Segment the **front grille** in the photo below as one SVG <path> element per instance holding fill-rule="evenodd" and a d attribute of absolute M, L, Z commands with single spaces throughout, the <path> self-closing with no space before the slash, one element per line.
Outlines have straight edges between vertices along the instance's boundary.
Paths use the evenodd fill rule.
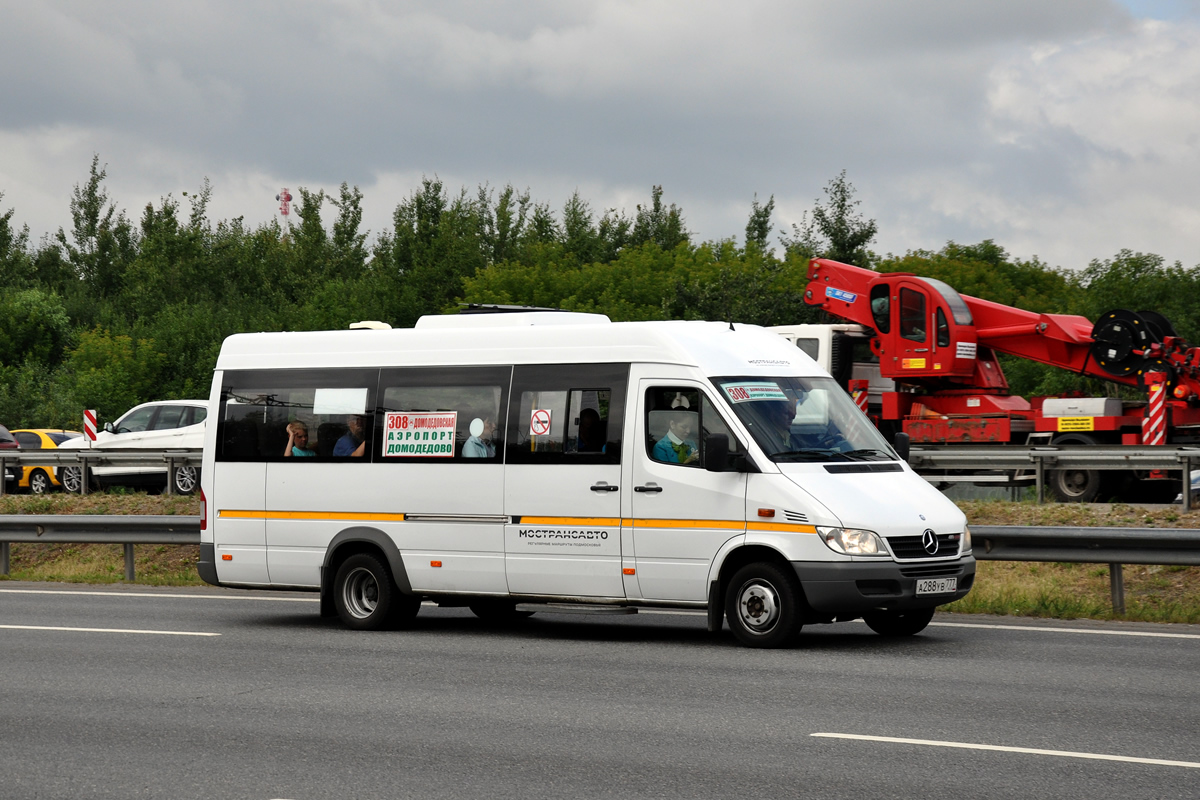
<path fill-rule="evenodd" d="M 901 567 L 899 571 L 904 577 L 916 578 L 949 576 L 958 575 L 962 568 L 957 564 L 932 564 L 934 565 L 922 566 Z"/>
<path fill-rule="evenodd" d="M 887 537 L 887 541 L 896 559 L 923 559 L 952 557 L 958 555 L 960 533 L 952 534 L 936 534 L 938 545 L 937 551 L 933 554 L 928 553 L 922 543 L 922 535 Z"/>

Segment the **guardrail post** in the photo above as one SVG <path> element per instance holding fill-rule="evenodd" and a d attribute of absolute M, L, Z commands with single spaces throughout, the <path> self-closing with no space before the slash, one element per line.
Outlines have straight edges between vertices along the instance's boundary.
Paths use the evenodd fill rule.
<path fill-rule="evenodd" d="M 134 545 L 131 543 L 124 543 L 125 573 L 125 581 L 133 583 L 135 580 Z"/>
<path fill-rule="evenodd" d="M 6 474 L 7 466 L 6 459 L 0 458 L 0 476 L 4 476 Z M 0 477 L 0 496 L 5 495 L 7 481 L 2 477 Z M 18 477 L 16 482 L 20 482 Z"/>
<path fill-rule="evenodd" d="M 1192 502 L 1190 485 L 1191 459 L 1187 457 L 1183 457 L 1183 470 L 1181 496 L 1182 500 L 1182 507 L 1185 512 L 1191 510 L 1192 506 Z"/>
<path fill-rule="evenodd" d="M 1045 499 L 1044 492 L 1045 485 L 1044 460 L 1034 453 L 1033 458 L 1035 465 L 1036 495 L 1036 501 L 1039 505 L 1044 503 Z"/>
<path fill-rule="evenodd" d="M 1113 609 L 1114 613 L 1123 616 L 1126 612 L 1124 595 L 1123 572 L 1122 564 L 1118 563 L 1110 563 L 1110 586 Z"/>
<path fill-rule="evenodd" d="M 0 542 L 0 575 L 6 576 L 9 575 L 10 565 L 10 542 Z"/>
<path fill-rule="evenodd" d="M 174 457 L 168 455 L 166 459 L 168 467 L 166 488 L 165 493 L 169 496 L 174 494 L 174 487 L 176 464 Z"/>

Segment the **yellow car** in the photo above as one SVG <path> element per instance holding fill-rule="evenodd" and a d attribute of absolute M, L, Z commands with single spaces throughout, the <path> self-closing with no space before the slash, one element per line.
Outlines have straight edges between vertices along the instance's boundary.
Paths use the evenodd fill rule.
<path fill-rule="evenodd" d="M 20 449 L 24 451 L 53 448 L 70 439 L 82 436 L 81 432 L 53 429 L 20 429 L 10 431 L 16 440 Z M 16 468 L 20 474 L 17 487 L 35 494 L 44 494 L 61 486 L 55 475 L 55 468 L 48 466 L 22 466 Z"/>

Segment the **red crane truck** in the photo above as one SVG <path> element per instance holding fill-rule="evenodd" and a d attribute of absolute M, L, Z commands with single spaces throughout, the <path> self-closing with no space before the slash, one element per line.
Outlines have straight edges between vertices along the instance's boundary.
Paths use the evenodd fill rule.
<path fill-rule="evenodd" d="M 961 294 L 941 281 L 908 273 L 880 273 L 826 259 L 811 260 L 804 301 L 852 324 L 827 326 L 831 340 L 830 371 L 845 381 L 854 378 L 871 381 L 871 415 L 884 430 L 905 432 L 914 444 L 1035 443 L 1090 445 L 1200 443 L 1200 350 L 1178 337 L 1170 323 L 1158 312 L 1113 310 L 1094 323 L 1081 316 L 1032 312 Z M 1009 354 L 1142 390 L 1144 399 L 1068 397 L 1026 399 L 1011 393 L 996 353 Z M 1058 470 L 1048 475 L 1048 488 L 1061 500 L 1087 502 L 1112 490 L 1115 480 L 1132 476 L 1086 470 Z M 1178 484 L 1163 473 L 1141 483 L 1143 499 L 1174 493 Z M 776 328 L 797 342 L 796 326 Z M 861 357 L 847 357 L 856 347 Z"/>

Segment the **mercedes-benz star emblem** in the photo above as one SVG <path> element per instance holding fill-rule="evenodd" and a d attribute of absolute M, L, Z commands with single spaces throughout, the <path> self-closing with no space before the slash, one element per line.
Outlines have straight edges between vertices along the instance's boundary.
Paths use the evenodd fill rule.
<path fill-rule="evenodd" d="M 923 533 L 921 539 L 922 545 L 925 551 L 930 555 L 934 555 L 938 552 L 939 544 L 936 533 L 931 529 L 926 529 Z"/>

